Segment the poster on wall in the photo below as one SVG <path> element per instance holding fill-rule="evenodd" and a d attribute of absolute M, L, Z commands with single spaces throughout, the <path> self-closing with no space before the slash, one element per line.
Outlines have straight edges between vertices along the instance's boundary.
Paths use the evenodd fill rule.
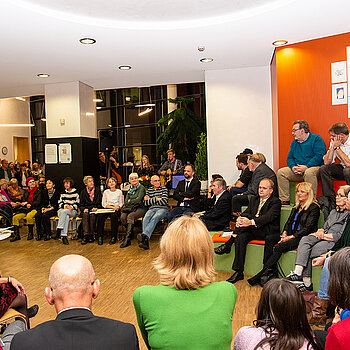
<path fill-rule="evenodd" d="M 342 83 L 347 81 L 347 61 L 340 61 L 342 62 L 337 62 L 331 63 L 332 84 L 337 83 Z"/>
<path fill-rule="evenodd" d="M 59 144 L 59 162 L 62 163 L 70 163 L 72 162 L 71 145 L 70 143 L 66 143 L 62 144 Z"/>
<path fill-rule="evenodd" d="M 341 84 L 332 84 L 332 105 L 336 105 L 347 104 L 347 96 L 348 98 L 347 91 L 347 83 L 343 83 Z"/>
<path fill-rule="evenodd" d="M 58 163 L 57 154 L 57 145 L 55 144 L 46 144 L 45 147 L 45 164 L 56 164 Z"/>

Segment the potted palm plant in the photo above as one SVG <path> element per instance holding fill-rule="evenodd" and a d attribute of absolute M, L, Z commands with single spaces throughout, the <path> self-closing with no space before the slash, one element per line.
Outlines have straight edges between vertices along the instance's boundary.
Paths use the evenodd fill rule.
<path fill-rule="evenodd" d="M 201 189 L 203 190 L 207 190 L 208 188 L 208 170 L 207 149 L 207 136 L 204 132 L 200 134 L 200 137 L 198 145 L 197 143 L 196 159 L 194 163 L 196 171 L 196 175 L 199 181 L 200 179 L 201 182 Z"/>

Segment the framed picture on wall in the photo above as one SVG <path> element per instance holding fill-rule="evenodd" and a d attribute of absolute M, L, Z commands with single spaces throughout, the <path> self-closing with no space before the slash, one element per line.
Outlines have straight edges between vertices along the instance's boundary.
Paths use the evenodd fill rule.
<path fill-rule="evenodd" d="M 331 63 L 332 84 L 338 83 L 342 83 L 347 81 L 347 62 L 345 61 L 339 61 L 341 62 L 337 62 Z"/>
<path fill-rule="evenodd" d="M 347 104 L 347 83 L 343 83 L 339 84 L 332 84 L 332 105 L 336 105 Z"/>

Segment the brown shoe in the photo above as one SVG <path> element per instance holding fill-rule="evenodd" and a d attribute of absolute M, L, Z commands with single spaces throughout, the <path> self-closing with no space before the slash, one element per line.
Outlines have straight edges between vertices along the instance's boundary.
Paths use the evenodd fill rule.
<path fill-rule="evenodd" d="M 289 206 L 290 205 L 290 201 L 281 201 L 281 205 L 284 206 Z"/>
<path fill-rule="evenodd" d="M 328 300 L 322 299 L 315 297 L 314 301 L 313 306 L 311 317 L 309 321 L 310 324 L 319 326 L 327 324 L 326 323 L 327 318 L 326 313 L 328 305 Z"/>

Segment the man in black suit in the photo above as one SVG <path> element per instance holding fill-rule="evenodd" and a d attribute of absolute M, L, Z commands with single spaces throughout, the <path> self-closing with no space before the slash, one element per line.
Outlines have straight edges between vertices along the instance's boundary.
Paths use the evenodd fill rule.
<path fill-rule="evenodd" d="M 232 196 L 230 194 L 226 189 L 226 184 L 225 180 L 221 178 L 216 178 L 213 182 L 212 188 L 214 195 L 211 199 L 212 205 L 211 209 L 210 209 L 203 214 L 194 214 L 197 216 L 203 221 L 209 231 L 220 230 L 224 229 L 229 223 L 231 216 L 231 200 Z"/>
<path fill-rule="evenodd" d="M 232 268 L 235 272 L 227 281 L 234 283 L 240 280 L 244 279 L 244 268 L 246 249 L 247 244 L 252 240 L 256 239 L 261 240 L 265 240 L 264 255 L 264 264 L 272 254 L 274 245 L 280 240 L 279 231 L 280 233 L 280 222 L 281 202 L 278 197 L 272 196 L 274 184 L 271 179 L 262 179 L 259 185 L 259 195 L 252 197 L 247 208 L 237 220 L 234 232 L 238 236 L 232 237 L 224 244 L 216 248 L 214 253 L 221 255 L 226 253 L 230 253 L 233 242 L 235 245 L 235 256 Z"/>
<path fill-rule="evenodd" d="M 175 218 L 184 214 L 192 212 L 197 213 L 200 209 L 200 194 L 201 184 L 199 180 L 195 176 L 195 170 L 193 164 L 187 164 L 184 169 L 185 180 L 180 181 L 177 186 L 173 194 L 173 198 L 178 201 L 177 206 L 170 211 L 168 215 L 168 221 L 171 222 Z"/>
<path fill-rule="evenodd" d="M 95 279 L 95 274 L 91 262 L 83 256 L 75 255 L 66 255 L 57 260 L 50 269 L 49 286 L 45 290 L 45 296 L 49 304 L 54 306 L 58 314 L 55 320 L 45 322 L 28 331 L 17 333 L 12 340 L 11 350 L 55 350 L 118 349 L 133 350 L 139 349 L 138 341 L 135 329 L 133 325 L 110 319 L 96 316 L 91 312 L 92 300 L 98 297 L 100 286 L 100 281 Z"/>
<path fill-rule="evenodd" d="M 249 204 L 250 199 L 258 194 L 258 190 L 261 179 L 271 179 L 274 184 L 273 192 L 273 196 L 278 196 L 277 189 L 277 180 L 275 172 L 262 161 L 262 155 L 264 159 L 265 157 L 261 154 L 255 154 L 250 157 L 248 162 L 249 168 L 252 172 L 252 177 L 247 190 L 244 194 L 238 195 L 232 197 L 232 211 L 234 214 L 237 213 L 236 218 L 241 212 L 241 207 Z"/>

